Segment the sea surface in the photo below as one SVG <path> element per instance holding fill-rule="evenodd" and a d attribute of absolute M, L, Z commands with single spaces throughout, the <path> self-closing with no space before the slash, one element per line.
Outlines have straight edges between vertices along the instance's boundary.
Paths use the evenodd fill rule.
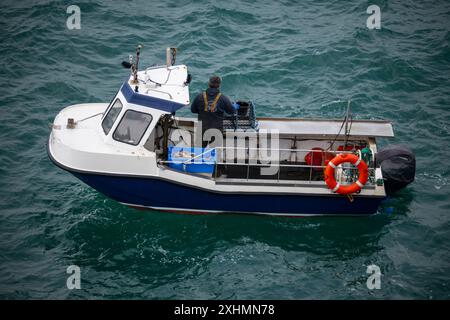
<path fill-rule="evenodd" d="M 320 1 L 316 0 L 294 1 L 178 1 L 100 1 L 96 0 L 52 1 L 1 0 L 0 8 L 0 298 L 13 299 L 431 299 L 450 299 L 450 142 L 450 1 Z M 142 43 L 141 65 L 163 64 L 166 46 L 178 47 L 178 63 L 187 64 L 192 75 L 191 97 L 204 88 L 210 74 L 223 76 L 223 92 L 233 99 L 249 99 L 255 101 L 258 116 L 325 118 L 341 118 L 350 98 L 355 119 L 387 119 L 393 122 L 396 138 L 380 141 L 380 145 L 407 144 L 417 156 L 416 182 L 384 202 L 375 216 L 357 218 L 285 218 L 232 215 L 181 215 L 130 209 L 110 200 L 52 164 L 46 153 L 49 125 L 60 110 L 68 105 L 85 102 L 109 102 L 129 73 L 119 65 Z M 78 5 L 81 11 L 81 29 L 68 30 L 66 23 L 68 5 Z M 381 8 L 381 29 L 367 29 L 367 8 L 374 3 Z M 69 290 L 66 285 L 69 265 L 78 265 L 81 271 L 81 289 Z M 381 289 L 370 289 L 366 286 L 368 265 L 378 265 L 381 272 Z"/>

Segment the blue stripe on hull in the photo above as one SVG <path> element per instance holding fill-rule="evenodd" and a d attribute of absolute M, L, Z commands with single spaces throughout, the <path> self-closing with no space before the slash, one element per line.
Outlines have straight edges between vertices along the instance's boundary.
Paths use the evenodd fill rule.
<path fill-rule="evenodd" d="M 283 195 L 251 194 L 230 194 L 210 192 L 155 178 L 140 178 L 89 174 L 72 172 L 77 177 L 87 184 L 111 198 L 120 202 L 138 206 L 168 208 L 175 208 L 200 211 L 204 210 L 245 213 L 266 213 L 287 215 L 291 214 L 296 215 L 306 214 L 311 215 L 349 215 L 372 214 L 376 212 L 379 205 L 383 198 L 355 197 L 354 202 L 350 202 L 346 196 Z"/>

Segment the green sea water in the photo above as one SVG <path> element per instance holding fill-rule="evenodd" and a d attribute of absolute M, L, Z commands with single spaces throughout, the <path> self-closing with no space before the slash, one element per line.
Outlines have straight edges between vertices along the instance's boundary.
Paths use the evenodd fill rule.
<path fill-rule="evenodd" d="M 450 55 L 450 3 L 446 1 L 317 1 L 195 1 L 97 1 L 40 1 L 2 0 L 0 7 L 0 298 L 13 299 L 172 299 L 176 298 L 211 299 L 450 299 L 450 201 L 449 197 Z M 191 98 L 204 87 L 210 74 L 220 74 L 223 79 L 223 92 L 233 99 L 250 99 L 256 103 L 258 116 L 333 118 L 342 117 L 347 100 L 351 98 L 355 119 L 391 119 L 396 135 L 394 139 L 380 141 L 381 146 L 393 143 L 410 145 L 417 157 L 416 182 L 382 204 L 377 215 L 361 218 L 310 218 L 296 219 L 231 215 L 191 216 L 129 209 L 100 194 L 52 164 L 45 153 L 50 124 L 62 107 L 81 102 L 109 102 L 129 73 L 119 66 L 139 43 L 143 44 L 141 66 L 163 63 L 165 47 L 178 46 L 178 62 L 186 64 L 193 76 Z M 70 30 L 66 28 L 67 6 L 77 4 L 81 11 L 81 30 Z M 381 30 L 368 30 L 366 8 L 373 3 L 381 8 Z M 366 285 L 367 265 L 379 265 L 381 272 L 381 289 L 370 290 Z M 81 289 L 68 290 L 66 269 L 71 264 L 81 268 Z"/>

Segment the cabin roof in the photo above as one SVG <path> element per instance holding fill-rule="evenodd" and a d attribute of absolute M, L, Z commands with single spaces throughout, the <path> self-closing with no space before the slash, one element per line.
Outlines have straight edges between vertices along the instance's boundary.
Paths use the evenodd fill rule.
<path fill-rule="evenodd" d="M 179 65 L 170 67 L 164 66 L 154 67 L 138 72 L 138 84 L 133 84 L 133 75 L 121 86 L 121 91 L 128 103 L 135 104 L 172 113 L 189 104 L 189 86 L 185 83 L 187 79 L 187 67 L 183 65 Z"/>

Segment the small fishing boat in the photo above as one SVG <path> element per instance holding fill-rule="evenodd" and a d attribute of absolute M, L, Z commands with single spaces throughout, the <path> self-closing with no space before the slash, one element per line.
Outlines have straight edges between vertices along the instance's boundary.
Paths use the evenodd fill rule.
<path fill-rule="evenodd" d="M 132 71 L 110 102 L 77 104 L 65 108 L 54 118 L 47 148 L 50 159 L 58 166 L 107 196 L 125 205 L 136 208 L 183 213 L 231 213 L 285 216 L 338 215 L 366 215 L 376 213 L 379 206 L 388 194 L 404 187 L 414 179 L 415 157 L 407 148 L 393 147 L 378 152 L 377 139 L 395 137 L 390 121 L 352 119 L 350 102 L 344 119 L 307 119 L 256 117 L 256 106 L 250 101 L 237 101 L 237 113 L 224 117 L 223 144 L 202 147 L 201 124 L 194 118 L 177 116 L 176 112 L 190 104 L 189 89 L 191 79 L 186 65 L 175 65 L 176 48 L 167 48 L 165 65 L 138 70 L 140 50 L 138 46 L 135 58 L 121 64 Z"/>

